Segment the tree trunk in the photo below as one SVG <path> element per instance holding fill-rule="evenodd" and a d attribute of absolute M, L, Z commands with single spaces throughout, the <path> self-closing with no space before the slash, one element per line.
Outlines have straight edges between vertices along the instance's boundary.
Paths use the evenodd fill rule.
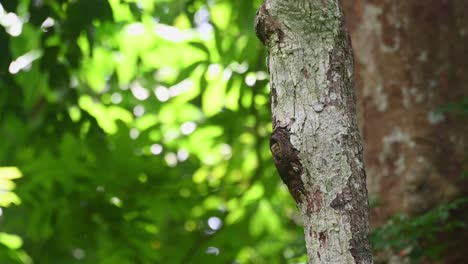
<path fill-rule="evenodd" d="M 358 131 L 355 112 L 355 99 L 352 52 L 347 33 L 343 26 L 343 18 L 339 0 L 265 0 L 257 13 L 256 29 L 259 39 L 266 45 L 268 52 L 268 68 L 270 73 L 271 99 L 273 119 L 273 132 L 270 143 L 275 163 L 280 175 L 296 202 L 304 219 L 305 234 L 309 263 L 372 263 L 370 244 L 368 238 L 368 208 L 364 166 L 363 167 L 361 141 Z"/>
<path fill-rule="evenodd" d="M 468 133 L 467 125 L 445 115 L 435 113 L 438 108 L 468 96 L 468 62 L 465 57 L 468 51 L 468 19 L 465 13 L 468 8 L 468 1 L 416 0 L 399 1 L 387 0 L 372 1 L 360 0 L 344 0 L 344 4 L 356 56 L 359 106 L 366 149 L 365 158 L 369 179 L 369 191 L 377 193 L 382 200 L 383 206 L 376 211 L 377 223 L 381 222 L 397 211 L 403 211 L 413 213 L 424 211 L 445 198 L 451 197 L 457 192 L 453 182 L 461 174 Z"/>
<path fill-rule="evenodd" d="M 458 101 L 468 96 L 468 61 L 465 56 L 468 52 L 468 0 L 407 0 L 403 1 L 387 0 L 343 0 L 348 27 L 351 34 L 356 62 L 356 72 L 358 92 L 358 109 L 365 146 L 365 161 L 368 178 L 369 193 L 378 196 L 378 206 L 372 210 L 371 221 L 374 227 L 386 222 L 395 213 L 403 212 L 411 214 L 418 214 L 431 208 L 436 204 L 468 191 L 467 185 L 462 183 L 460 177 L 462 173 L 468 142 L 468 123 L 451 115 L 437 113 L 437 109 L 450 103 Z M 464 263 L 463 259 L 464 251 L 456 249 L 449 257 L 454 259 L 451 263 Z"/>

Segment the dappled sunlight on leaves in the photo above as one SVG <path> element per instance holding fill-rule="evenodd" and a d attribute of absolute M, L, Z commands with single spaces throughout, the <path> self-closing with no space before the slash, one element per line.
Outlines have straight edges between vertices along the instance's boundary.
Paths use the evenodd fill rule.
<path fill-rule="evenodd" d="M 0 193 L 0 206 L 6 207 L 1 217 L 4 233 L 0 233 L 0 263 L 13 251 L 16 256 L 12 263 L 27 263 L 28 256 L 36 263 L 231 263 L 286 263 L 297 256 L 294 252 L 303 247 L 302 231 L 295 218 L 297 210 L 287 191 L 282 185 L 270 158 L 268 136 L 271 131 L 268 88 L 264 49 L 255 36 L 252 23 L 259 1 L 169 1 L 149 0 L 65 1 L 22 1 L 2 6 L 0 16 L 14 12 L 22 22 L 19 36 L 11 33 L 11 25 L 1 21 L 0 37 L 9 41 L 0 43 L 0 85 L 5 92 L 0 93 L 0 138 L 4 141 L 0 149 L 0 162 L 17 166 L 24 175 L 21 179 L 2 178 L 0 169 L 0 188 L 9 191 Z"/>

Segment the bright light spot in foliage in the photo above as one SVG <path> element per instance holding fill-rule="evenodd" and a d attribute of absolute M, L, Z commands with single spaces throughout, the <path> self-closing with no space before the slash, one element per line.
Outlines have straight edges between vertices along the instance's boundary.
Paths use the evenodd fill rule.
<path fill-rule="evenodd" d="M 130 138 L 133 139 L 139 138 L 138 137 L 140 133 L 138 129 L 134 128 L 133 127 L 130 131 Z"/>
<path fill-rule="evenodd" d="M 22 177 L 22 174 L 20 170 L 16 167 L 0 167 L 0 179 L 9 179 L 7 180 L 17 179 Z"/>
<path fill-rule="evenodd" d="M 175 167 L 177 164 L 178 163 L 177 156 L 175 153 L 169 152 L 171 153 L 166 154 L 165 159 L 166 163 L 171 167 Z"/>
<path fill-rule="evenodd" d="M 179 136 L 178 132 L 171 130 L 173 131 L 169 131 L 163 135 L 164 142 L 165 141 L 171 141 L 175 139 Z"/>
<path fill-rule="evenodd" d="M 22 70 L 26 70 L 30 68 L 32 62 L 39 58 L 41 56 L 41 52 L 36 50 L 33 50 L 19 57 L 15 60 L 10 63 L 9 67 L 9 71 L 11 74 L 15 74 Z"/>
<path fill-rule="evenodd" d="M 47 31 L 47 29 L 54 26 L 55 24 L 55 20 L 53 18 L 49 17 L 41 24 L 41 28 L 45 31 Z"/>
<path fill-rule="evenodd" d="M 224 80 L 229 80 L 231 78 L 232 74 L 232 70 L 227 68 L 223 71 L 222 78 Z"/>
<path fill-rule="evenodd" d="M 210 14 L 208 10 L 205 6 L 203 6 L 195 13 L 194 17 L 194 21 L 197 26 L 199 26 L 205 23 L 208 23 L 210 18 Z"/>
<path fill-rule="evenodd" d="M 182 149 L 177 152 L 177 156 L 178 160 L 182 162 L 187 160 L 189 156 L 189 152 L 185 150 Z"/>
<path fill-rule="evenodd" d="M 121 90 L 128 90 L 129 89 L 129 85 L 127 84 L 120 84 L 119 87 Z"/>
<path fill-rule="evenodd" d="M 80 260 L 84 258 L 86 255 L 85 251 L 83 249 L 77 248 L 72 250 L 72 256 L 76 259 Z"/>
<path fill-rule="evenodd" d="M 212 77 L 216 76 L 220 73 L 222 69 L 221 65 L 217 64 L 210 64 L 208 68 L 208 73 L 210 77 Z"/>
<path fill-rule="evenodd" d="M 247 75 L 245 79 L 245 83 L 249 86 L 254 86 L 256 82 L 257 78 L 256 80 L 256 74 L 254 73 L 251 73 L 247 74 Z"/>
<path fill-rule="evenodd" d="M 213 31 L 213 27 L 212 25 L 208 23 L 205 23 L 197 27 L 197 30 L 200 35 L 201 38 L 205 40 L 211 37 Z"/>
<path fill-rule="evenodd" d="M 157 155 L 161 154 L 163 150 L 163 149 L 162 145 L 158 144 L 153 144 L 150 149 L 152 154 Z"/>
<path fill-rule="evenodd" d="M 174 97 L 190 89 L 193 85 L 191 81 L 187 79 L 169 88 L 169 93 L 170 97 Z"/>
<path fill-rule="evenodd" d="M 75 106 L 71 106 L 68 108 L 68 112 L 70 117 L 73 122 L 78 122 L 81 118 L 82 114 L 81 113 L 81 109 L 79 107 Z"/>
<path fill-rule="evenodd" d="M 124 57 L 121 52 L 117 51 L 113 53 L 115 54 L 114 55 L 116 62 L 122 62 L 122 61 Z"/>
<path fill-rule="evenodd" d="M 162 86 L 159 86 L 155 88 L 155 92 L 154 90 L 156 96 L 159 101 L 164 102 L 168 101 L 170 97 L 170 95 L 169 91 L 166 87 Z"/>
<path fill-rule="evenodd" d="M 154 30 L 154 31 L 158 36 L 169 41 L 176 42 L 180 42 L 191 38 L 192 37 L 192 33 L 188 30 L 183 31 L 175 27 L 162 24 L 157 24 Z"/>
<path fill-rule="evenodd" d="M 23 23 L 19 17 L 14 13 L 10 12 L 11 13 L 6 13 L 2 5 L 0 3 L 0 25 L 2 25 L 5 29 L 7 33 L 14 37 L 18 36 L 20 35 L 22 31 Z"/>
<path fill-rule="evenodd" d="M 216 157 L 212 154 L 208 154 L 206 155 L 202 158 L 202 162 L 207 165 L 211 166 L 212 164 L 213 166 L 216 161 Z"/>
<path fill-rule="evenodd" d="M 178 75 L 177 74 L 178 71 L 170 67 L 162 67 L 156 71 L 154 75 L 155 80 L 162 81 L 166 79 L 167 78 L 169 78 L 174 75 Z"/>
<path fill-rule="evenodd" d="M 111 96 L 111 102 L 115 104 L 120 104 L 118 103 L 122 102 L 122 95 L 119 93 L 113 93 Z"/>
<path fill-rule="evenodd" d="M 246 73 L 249 67 L 249 66 L 247 62 L 242 62 L 244 63 L 240 64 L 238 62 L 234 62 L 229 65 L 229 66 L 233 71 L 238 73 L 241 74 Z"/>
<path fill-rule="evenodd" d="M 266 72 L 262 71 L 258 71 L 256 74 L 257 81 L 258 80 L 266 80 L 268 78 L 268 74 Z"/>
<path fill-rule="evenodd" d="M 290 259 L 294 257 L 295 254 L 293 250 L 289 248 L 288 248 L 284 250 L 283 253 L 283 254 L 286 259 Z"/>
<path fill-rule="evenodd" d="M 70 88 L 78 88 L 79 82 L 78 78 L 75 76 L 71 76 L 70 81 Z"/>
<path fill-rule="evenodd" d="M 114 206 L 121 207 L 122 205 L 122 201 L 117 197 L 112 197 L 110 200 L 111 204 L 116 205 Z"/>
<path fill-rule="evenodd" d="M 0 244 L 6 246 L 10 249 L 17 250 L 15 249 L 19 249 L 22 247 L 23 243 L 22 239 L 19 236 L 6 233 L 0 232 Z"/>
<path fill-rule="evenodd" d="M 207 254 L 213 254 L 217 256 L 219 255 L 220 251 L 218 248 L 214 247 L 208 247 L 206 251 Z"/>
<path fill-rule="evenodd" d="M 208 220 L 208 226 L 213 230 L 219 230 L 221 228 L 222 224 L 222 220 L 218 217 L 210 217 Z"/>
<path fill-rule="evenodd" d="M 1 207 L 0 209 L 0 216 L 4 215 L 3 214 L 3 211 Z"/>
<path fill-rule="evenodd" d="M 132 93 L 136 99 L 141 100 L 146 100 L 149 96 L 150 94 L 148 90 L 142 86 L 141 85 L 140 83 L 136 82 L 131 85 L 131 89 Z"/>
<path fill-rule="evenodd" d="M 21 202 L 20 198 L 13 192 L 14 187 L 15 189 L 15 184 L 12 180 L 22 177 L 21 171 L 16 167 L 0 167 L 0 207 L 7 207 L 13 204 L 19 205 Z M 1 245 L 1 240 L 0 243 Z"/>
<path fill-rule="evenodd" d="M 179 83 L 170 87 L 169 89 L 165 87 L 160 85 L 155 88 L 154 92 L 158 100 L 162 102 L 166 102 L 167 101 L 171 98 L 177 96 L 193 87 L 193 84 L 189 79 L 182 81 Z"/>
<path fill-rule="evenodd" d="M 141 105 L 138 105 L 133 108 L 133 112 L 136 117 L 138 117 L 142 116 L 145 112 L 145 108 Z"/>
<path fill-rule="evenodd" d="M 187 135 L 188 135 L 194 132 L 196 128 L 196 124 L 193 122 L 189 121 L 182 124 L 180 129 L 181 129 L 182 134 Z"/>
<path fill-rule="evenodd" d="M 130 35 L 143 35 L 145 32 L 145 28 L 143 24 L 141 23 L 131 23 L 133 24 L 129 24 L 126 28 L 126 32 Z"/>
<path fill-rule="evenodd" d="M 224 159 L 226 159 L 226 160 L 231 158 L 232 156 L 232 149 L 230 145 L 226 144 L 222 144 L 221 147 L 221 154 L 222 154 Z"/>
<path fill-rule="evenodd" d="M 194 21 L 196 25 L 196 28 L 202 39 L 206 39 L 210 37 L 213 31 L 213 27 L 209 22 L 210 18 L 210 14 L 207 8 L 206 7 L 202 7 L 195 13 L 194 17 Z"/>

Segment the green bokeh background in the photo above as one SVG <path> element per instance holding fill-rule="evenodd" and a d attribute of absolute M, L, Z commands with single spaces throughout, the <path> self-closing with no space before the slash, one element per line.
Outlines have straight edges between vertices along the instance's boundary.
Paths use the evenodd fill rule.
<path fill-rule="evenodd" d="M 304 261 L 304 242 L 297 209 L 276 173 L 269 154 L 268 138 L 271 131 L 268 84 L 264 48 L 254 35 L 253 20 L 260 1 L 243 1 L 83 0 L 25 1 L 2 1 L 0 12 L 0 107 L 0 177 L 2 215 L 0 219 L 0 263 L 98 263 L 103 264 L 148 263 L 282 263 Z"/>

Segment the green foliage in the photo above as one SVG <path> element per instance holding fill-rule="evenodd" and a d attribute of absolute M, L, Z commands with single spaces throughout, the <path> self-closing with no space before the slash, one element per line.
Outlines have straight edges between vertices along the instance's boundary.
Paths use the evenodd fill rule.
<path fill-rule="evenodd" d="M 374 230 L 371 237 L 373 246 L 376 253 L 390 249 L 394 252 L 399 252 L 404 255 L 408 255 L 413 261 L 419 260 L 423 257 L 427 257 L 435 259 L 440 258 L 442 251 L 450 246 L 450 242 L 445 241 L 441 241 L 439 236 L 443 233 L 449 231 L 459 228 L 466 228 L 465 222 L 451 219 L 450 214 L 451 211 L 464 205 L 468 202 L 468 198 L 461 198 L 448 203 L 444 203 L 433 209 L 419 216 L 411 217 L 404 215 L 398 215 L 394 217 L 385 225 Z"/>
<path fill-rule="evenodd" d="M 465 98 L 459 101 L 450 103 L 438 109 L 438 112 L 442 113 L 446 112 L 451 113 L 460 113 L 465 115 L 468 114 L 468 98 Z"/>
<path fill-rule="evenodd" d="M 9 188 L 0 198 L 2 213 L 0 217 L 0 263 L 234 263 L 297 263 L 292 243 L 303 244 L 302 230 L 293 220 L 297 214 L 293 201 L 279 180 L 269 155 L 268 136 L 271 131 L 265 53 L 253 31 L 254 14 L 261 1 L 139 0 L 75 0 L 41 1 L 2 1 L 0 15 L 0 165 L 18 167 L 24 177 L 15 179 L 16 189 L 11 178 L 0 183 Z"/>
<path fill-rule="evenodd" d="M 19 236 L 7 233 L 0 232 L 0 260 L 6 261 L 10 263 L 29 263 L 32 261 L 25 252 L 21 248 L 23 244 L 22 240 Z M 19 198 L 13 191 L 15 187 L 13 180 L 22 177 L 22 173 L 15 167 L 0 167 L 0 216 L 3 214 L 2 207 L 7 207 L 14 204 L 18 205 L 21 202 Z"/>

